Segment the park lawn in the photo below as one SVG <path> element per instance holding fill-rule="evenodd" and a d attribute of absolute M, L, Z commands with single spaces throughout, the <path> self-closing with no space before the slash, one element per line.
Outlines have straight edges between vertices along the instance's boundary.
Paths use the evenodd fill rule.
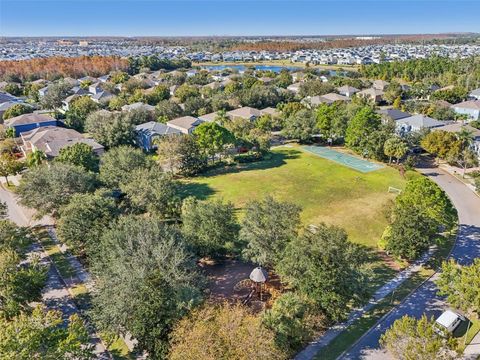
<path fill-rule="evenodd" d="M 383 213 L 383 207 L 389 200 L 394 199 L 394 194 L 388 193 L 389 185 L 400 189 L 404 188 L 406 180 L 402 178 L 397 170 L 388 167 L 365 174 L 315 155 L 303 151 L 298 146 L 288 147 L 284 146 L 273 150 L 271 159 L 256 163 L 246 164 L 214 171 L 187 181 L 185 195 L 192 195 L 202 199 L 215 198 L 233 202 L 241 218 L 244 207 L 248 201 L 262 198 L 267 195 L 271 195 L 280 200 L 289 201 L 298 205 L 303 209 L 301 216 L 304 226 L 323 222 L 344 227 L 352 241 L 374 248 L 387 223 Z"/>

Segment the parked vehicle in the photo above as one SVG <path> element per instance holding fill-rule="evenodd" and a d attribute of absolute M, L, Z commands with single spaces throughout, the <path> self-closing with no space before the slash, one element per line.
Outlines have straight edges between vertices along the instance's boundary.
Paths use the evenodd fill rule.
<path fill-rule="evenodd" d="M 461 315 L 451 310 L 446 310 L 436 319 L 435 324 L 435 330 L 440 336 L 446 337 L 453 333 L 457 327 L 461 324 L 462 321 L 465 321 L 465 318 Z"/>

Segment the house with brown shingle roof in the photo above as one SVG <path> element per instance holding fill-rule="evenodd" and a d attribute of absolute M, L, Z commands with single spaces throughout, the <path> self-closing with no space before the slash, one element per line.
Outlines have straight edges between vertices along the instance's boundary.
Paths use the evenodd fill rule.
<path fill-rule="evenodd" d="M 240 118 L 252 121 L 256 120 L 256 119 L 262 115 L 261 111 L 257 109 L 250 107 L 246 106 L 227 112 L 227 114 L 232 120 L 238 118 Z"/>
<path fill-rule="evenodd" d="M 168 121 L 167 124 L 170 127 L 178 130 L 185 134 L 190 134 L 194 131 L 196 127 L 202 123 L 203 123 L 203 121 L 197 118 L 190 116 L 183 116 L 185 117 L 181 117 Z"/>
<path fill-rule="evenodd" d="M 68 147 L 77 143 L 84 143 L 90 145 L 95 153 L 100 156 L 105 151 L 103 146 L 92 139 L 86 138 L 81 134 L 75 130 L 61 127 L 51 126 L 45 126 L 21 134 L 21 137 L 23 144 L 21 148 L 25 156 L 29 153 L 34 152 L 39 150 L 45 153 L 48 157 L 53 158 L 59 155 L 61 149 Z"/>

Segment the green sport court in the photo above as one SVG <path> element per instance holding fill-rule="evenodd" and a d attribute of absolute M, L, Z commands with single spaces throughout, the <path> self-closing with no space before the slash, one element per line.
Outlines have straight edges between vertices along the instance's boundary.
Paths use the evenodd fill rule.
<path fill-rule="evenodd" d="M 306 151 L 321 157 L 335 162 L 361 172 L 366 173 L 380 169 L 385 167 L 383 165 L 379 164 L 348 154 L 346 154 L 330 148 L 317 146 L 303 146 L 302 148 Z"/>

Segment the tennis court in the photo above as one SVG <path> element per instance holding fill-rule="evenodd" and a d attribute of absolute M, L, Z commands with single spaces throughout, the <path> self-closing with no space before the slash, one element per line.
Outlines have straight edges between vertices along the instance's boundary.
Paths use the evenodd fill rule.
<path fill-rule="evenodd" d="M 317 146 L 303 146 L 302 148 L 306 151 L 312 153 L 321 157 L 335 162 L 361 172 L 365 173 L 377 170 L 383 168 L 384 166 L 380 164 L 376 163 L 354 156 L 340 152 L 330 148 Z"/>

